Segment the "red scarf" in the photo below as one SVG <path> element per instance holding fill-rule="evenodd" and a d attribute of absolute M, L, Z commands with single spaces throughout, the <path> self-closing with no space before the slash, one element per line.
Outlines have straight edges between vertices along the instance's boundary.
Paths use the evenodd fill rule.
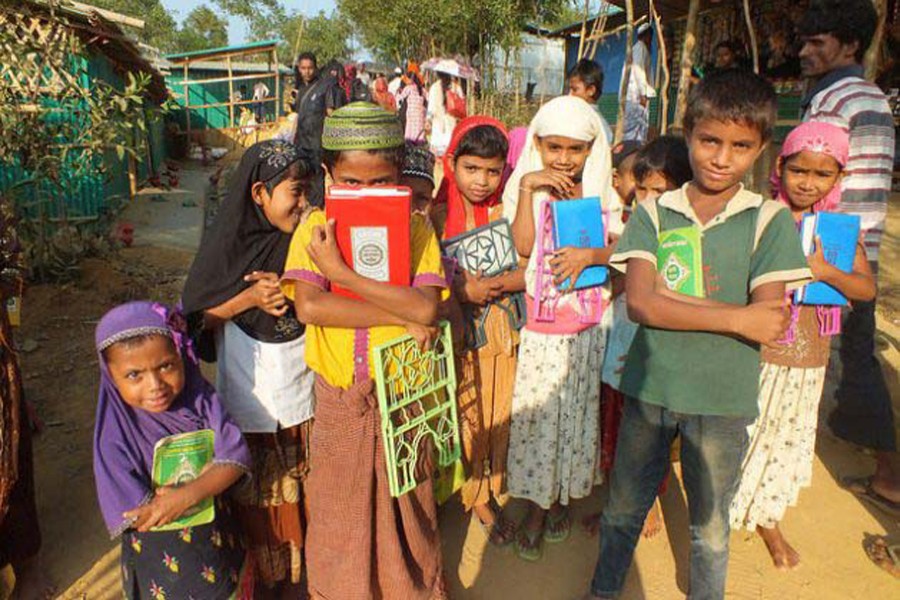
<path fill-rule="evenodd" d="M 455 152 L 462 139 L 468 132 L 477 127 L 487 125 L 497 128 L 508 140 L 508 134 L 503 124 L 494 118 L 486 116 L 471 116 L 460 121 L 455 128 L 444 158 L 444 176 L 435 201 L 436 204 L 447 203 L 447 216 L 444 232 L 444 238 L 448 239 L 467 231 L 466 224 L 466 213 L 464 205 L 467 201 L 462 195 L 457 187 L 453 168 Z M 498 189 L 485 200 L 477 204 L 473 204 L 475 224 L 477 228 L 489 223 L 489 210 L 500 202 L 508 172 L 504 169 L 504 177 Z"/>

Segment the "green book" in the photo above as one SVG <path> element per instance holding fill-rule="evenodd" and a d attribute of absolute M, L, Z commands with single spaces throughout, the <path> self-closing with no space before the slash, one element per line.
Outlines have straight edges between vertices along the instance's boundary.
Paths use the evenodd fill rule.
<path fill-rule="evenodd" d="M 196 431 L 168 436 L 159 440 L 154 447 L 152 477 L 154 489 L 165 486 L 179 486 L 196 479 L 207 465 L 212 462 L 214 455 L 214 432 L 210 429 Z M 213 498 L 209 497 L 188 510 L 178 519 L 168 524 L 153 528 L 154 531 L 176 530 L 211 523 L 215 517 Z"/>
<path fill-rule="evenodd" d="M 669 290 L 691 296 L 701 298 L 705 297 L 704 290 L 702 252 L 702 236 L 698 228 L 694 226 L 690 226 L 660 232 L 658 240 L 657 259 L 657 267 Z"/>

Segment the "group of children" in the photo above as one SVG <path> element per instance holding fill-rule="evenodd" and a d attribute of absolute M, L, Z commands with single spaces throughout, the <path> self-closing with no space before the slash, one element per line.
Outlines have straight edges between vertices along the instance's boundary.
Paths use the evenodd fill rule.
<path fill-rule="evenodd" d="M 660 527 L 655 501 L 670 472 L 671 445 L 677 436 L 691 525 L 691 598 L 723 598 L 730 527 L 758 528 L 778 566 L 793 566 L 798 560 L 776 525 L 809 481 L 828 344 L 819 307 L 786 307 L 786 293 L 814 278 L 829 283 L 853 301 L 873 298 L 874 281 L 860 248 L 851 274 L 827 264 L 821 250 L 804 257 L 796 225 L 803 215 L 837 206 L 848 134 L 827 124 L 802 124 L 787 138 L 773 176 L 774 202 L 744 188 L 741 182 L 772 137 L 776 98 L 770 85 L 753 74 L 735 71 L 709 77 L 694 88 L 684 120 L 684 138 L 663 136 L 640 148 L 632 144 L 610 149 L 602 119 L 589 103 L 574 95 L 552 99 L 536 113 L 521 144 L 512 144 L 503 123 L 489 117 L 468 117 L 457 126 L 444 159 L 444 177 L 435 195 L 434 157 L 421 147 L 406 148 L 398 118 L 372 104 L 352 103 L 325 119 L 323 162 L 334 185 L 406 185 L 412 189 L 410 287 L 381 283 L 357 274 L 342 259 L 332 221 L 305 201 L 304 185 L 314 166 L 291 145 L 272 140 L 247 150 L 219 216 L 205 236 L 184 288 L 183 313 L 148 302 L 130 303 L 110 311 L 96 329 L 102 380 L 95 447 L 98 493 L 109 532 L 122 535 L 124 587 L 128 598 L 299 597 L 304 586 L 314 598 L 446 598 L 433 483 L 433 456 L 421 452 L 417 488 L 395 499 L 389 492 L 371 349 L 409 333 L 425 348 L 435 339 L 441 319 L 453 325 L 458 380 L 457 398 L 465 474 L 461 498 L 495 546 L 513 545 L 522 560 L 539 560 L 545 543 L 564 543 L 572 528 L 569 505 L 609 479 L 609 502 L 587 525 L 600 530 L 600 556 L 587 598 L 615 598 L 621 592 L 639 535 Z M 519 265 L 497 276 L 469 272 L 442 258 L 441 242 L 502 219 L 508 221 Z M 608 242 L 603 248 L 542 249 L 545 203 L 598 196 Z M 152 485 L 153 447 L 161 438 L 203 428 L 215 432 L 214 461 L 184 486 Z M 670 290 L 656 261 L 661 233 L 691 228 L 701 232 L 703 297 Z M 216 498 L 215 520 L 198 527 L 157 531 L 209 496 Z M 599 288 L 570 290 L 584 269 L 605 264 L 621 273 Z M 217 392 L 200 375 L 197 356 L 218 361 Z M 527 502 L 521 523 L 503 512 L 507 495 Z M 483 321 L 484 343 L 467 345 L 464 329 Z M 522 292 L 527 309 L 523 324 L 510 317 Z M 552 301 L 553 319 L 537 319 L 535 307 Z M 357 298 L 331 293 L 334 285 L 354 292 Z"/>

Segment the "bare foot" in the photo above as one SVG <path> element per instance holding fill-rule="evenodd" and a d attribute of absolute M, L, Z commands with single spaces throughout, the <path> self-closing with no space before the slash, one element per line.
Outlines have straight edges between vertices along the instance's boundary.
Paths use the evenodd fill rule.
<path fill-rule="evenodd" d="M 647 517 L 644 521 L 644 527 L 641 531 L 641 535 L 648 539 L 656 536 L 661 531 L 663 527 L 662 512 L 660 512 L 659 503 L 659 497 L 653 503 L 653 508 L 647 513 Z"/>
<path fill-rule="evenodd" d="M 503 516 L 502 511 L 496 512 L 489 502 L 473 507 L 473 512 L 482 525 L 484 529 L 488 534 L 490 542 L 497 546 L 504 546 L 512 542 L 515 538 L 517 530 L 517 524 L 507 519 Z"/>
<path fill-rule="evenodd" d="M 587 515 L 582 518 L 581 524 L 583 529 L 589 536 L 594 537 L 599 534 L 601 521 L 602 512 L 598 512 Z"/>
<path fill-rule="evenodd" d="M 773 561 L 775 567 L 780 570 L 791 570 L 797 567 L 800 562 L 800 554 L 786 541 L 777 525 L 771 528 L 757 527 L 757 531 L 765 543 Z"/>

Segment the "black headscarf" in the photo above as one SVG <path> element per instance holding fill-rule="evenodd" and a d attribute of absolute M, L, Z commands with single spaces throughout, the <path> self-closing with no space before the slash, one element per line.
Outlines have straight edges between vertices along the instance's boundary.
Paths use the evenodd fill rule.
<path fill-rule="evenodd" d="M 183 294 L 183 309 L 192 335 L 199 338 L 200 357 L 208 361 L 216 360 L 210 332 L 203 332 L 203 311 L 221 305 L 253 284 L 244 281 L 244 276 L 254 271 L 273 272 L 280 275 L 283 271 L 292 235 L 279 230 L 268 221 L 261 207 L 254 202 L 251 192 L 254 183 L 263 182 L 270 192 L 291 173 L 293 164 L 299 163 L 301 177 L 305 178 L 314 170 L 309 158 L 291 144 L 276 139 L 258 143 L 247 149 L 229 184 L 230 190 L 213 223 L 204 236 L 188 275 Z M 255 307 L 231 319 L 248 335 L 262 342 L 279 343 L 295 340 L 303 334 L 304 326 L 298 321 L 291 305 L 284 316 L 275 317 Z"/>

